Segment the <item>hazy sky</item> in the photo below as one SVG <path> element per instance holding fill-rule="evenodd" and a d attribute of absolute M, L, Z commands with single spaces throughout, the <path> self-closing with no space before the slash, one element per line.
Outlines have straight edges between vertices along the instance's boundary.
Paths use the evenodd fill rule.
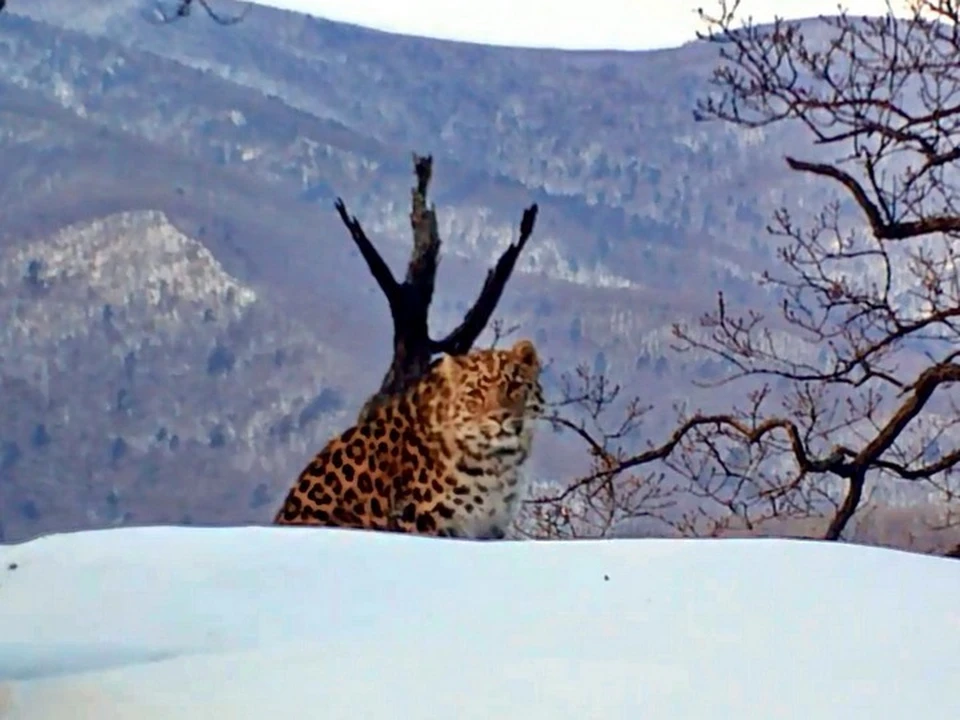
<path fill-rule="evenodd" d="M 641 49 L 679 45 L 693 38 L 699 25 L 695 10 L 699 6 L 709 10 L 716 8 L 717 0 L 339 0 L 255 0 L 262 4 L 305 12 L 329 19 L 344 21 L 393 32 L 507 45 L 573 48 Z M 741 9 L 760 21 L 772 20 L 775 14 L 792 18 L 836 13 L 838 0 L 743 0 Z M 857 14 L 882 14 L 886 7 L 883 0 L 845 0 L 844 7 Z M 894 0 L 895 5 L 900 6 L 906 0 Z"/>

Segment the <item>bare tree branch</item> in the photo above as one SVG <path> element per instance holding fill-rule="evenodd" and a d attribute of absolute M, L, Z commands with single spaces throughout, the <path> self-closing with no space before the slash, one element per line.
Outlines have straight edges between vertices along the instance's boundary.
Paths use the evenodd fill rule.
<path fill-rule="evenodd" d="M 520 225 L 520 238 L 506 249 L 494 268 L 489 271 L 479 296 L 459 326 L 440 341 L 432 341 L 433 352 L 443 352 L 455 355 L 467 352 L 483 330 L 490 318 L 499 300 L 516 263 L 534 228 L 539 205 L 534 204 L 525 210 Z"/>
<path fill-rule="evenodd" d="M 949 215 L 933 216 L 914 221 L 886 222 L 883 218 L 879 209 L 870 199 L 867 193 L 853 176 L 830 164 L 808 162 L 788 157 L 786 161 L 791 169 L 830 178 L 838 182 L 848 190 L 867 217 L 874 235 L 878 239 L 899 240 L 937 233 L 954 232 L 960 231 L 960 217 Z M 954 157 L 960 157 L 960 153 L 955 150 L 949 154 Z"/>
<path fill-rule="evenodd" d="M 154 7 L 154 15 L 151 21 L 155 24 L 168 24 L 190 16 L 195 2 L 200 5 L 209 17 L 215 22 L 224 26 L 236 24 L 243 20 L 252 8 L 252 3 L 245 3 L 242 10 L 238 15 L 226 15 L 216 12 L 210 4 L 210 0 L 179 0 L 175 9 L 171 14 L 164 10 L 159 4 Z M 2 4 L 0 4 L 0 10 L 2 10 Z"/>
<path fill-rule="evenodd" d="M 348 214 L 342 199 L 336 198 L 335 207 L 342 221 L 347 228 L 378 285 L 386 297 L 392 310 L 400 304 L 400 288 L 389 267 L 369 240 L 357 218 Z"/>

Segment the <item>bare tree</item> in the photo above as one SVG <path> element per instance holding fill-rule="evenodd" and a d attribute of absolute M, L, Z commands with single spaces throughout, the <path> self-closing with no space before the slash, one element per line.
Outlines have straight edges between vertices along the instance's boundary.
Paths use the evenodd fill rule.
<path fill-rule="evenodd" d="M 766 288 L 778 299 L 778 310 L 732 308 L 722 295 L 697 326 L 675 325 L 676 350 L 721 360 L 727 372 L 714 385 L 741 387 L 745 403 L 724 414 L 679 413 L 677 429 L 664 443 L 639 454 L 613 456 L 611 463 L 573 484 L 581 493 L 652 462 L 661 463 L 687 494 L 698 499 L 697 510 L 674 521 L 686 534 L 702 534 L 733 526 L 749 529 L 786 519 L 823 519 L 812 533 L 834 541 L 843 538 L 870 495 L 903 486 L 937 504 L 943 527 L 955 520 L 960 438 L 960 409 L 946 389 L 960 379 L 960 181 L 960 4 L 954 0 L 913 0 L 906 16 L 897 20 L 890 5 L 883 17 L 854 17 L 844 12 L 804 24 L 778 19 L 769 26 L 738 21 L 739 2 L 720 0 L 716 13 L 699 12 L 709 31 L 700 37 L 718 46 L 720 57 L 708 95 L 697 104 L 696 118 L 755 129 L 790 124 L 805 128 L 817 150 L 808 157 L 785 157 L 786 168 L 832 184 L 838 198 L 815 214 L 784 207 L 776 211 L 768 230 L 778 250 L 778 271 L 764 276 Z"/>
<path fill-rule="evenodd" d="M 169 12 L 159 5 L 155 6 L 151 20 L 157 24 L 168 24 L 189 17 L 195 5 L 199 5 L 213 21 L 221 25 L 233 25 L 244 19 L 252 7 L 251 3 L 244 4 L 242 11 L 236 15 L 228 15 L 215 11 L 209 0 L 178 0 L 173 12 Z M 0 4 L 0 10 L 2 10 L 2 4 Z"/>
<path fill-rule="evenodd" d="M 507 248 L 487 276 L 479 295 L 458 326 L 440 339 L 432 339 L 428 327 L 428 314 L 433 295 L 441 245 L 435 207 L 428 207 L 427 198 L 432 171 L 432 156 L 413 155 L 417 183 L 412 189 L 412 207 L 410 219 L 413 236 L 413 245 L 404 281 L 397 280 L 366 234 L 357 218 L 349 214 L 343 201 L 338 197 L 335 207 L 388 303 L 393 321 L 393 358 L 378 391 L 370 397 L 360 412 L 361 419 L 385 397 L 400 392 L 427 370 L 433 357 L 439 353 L 458 355 L 468 352 L 489 322 L 519 256 L 533 232 L 539 206 L 533 204 L 524 211 L 520 224 L 519 239 Z"/>
<path fill-rule="evenodd" d="M 413 234 L 413 246 L 404 281 L 398 281 L 367 236 L 359 220 L 349 214 L 343 200 L 338 197 L 335 207 L 388 302 L 394 324 L 393 359 L 379 390 L 365 404 L 360 414 L 361 419 L 385 397 L 401 391 L 425 372 L 434 356 L 439 353 L 455 355 L 467 353 L 489 322 L 518 258 L 534 229 L 538 208 L 535 203 L 526 209 L 521 220 L 519 240 L 508 247 L 488 275 L 478 298 L 457 327 L 441 339 L 432 339 L 428 330 L 428 314 L 433 295 L 441 245 L 437 224 L 435 208 L 427 206 L 427 195 L 432 172 L 432 156 L 413 156 L 417 184 L 412 190 L 412 209 L 410 217 Z M 237 23 L 245 17 L 250 8 L 248 3 L 239 15 L 229 16 L 216 12 L 207 0 L 178 0 L 176 9 L 171 15 L 156 7 L 158 22 L 169 23 L 189 16 L 196 1 L 216 23 L 227 25 Z M 503 328 L 498 325 L 495 329 L 494 344 L 501 336 Z"/>
<path fill-rule="evenodd" d="M 653 521 L 661 531 L 669 527 L 664 515 L 674 504 L 675 491 L 660 479 L 633 472 L 627 448 L 631 437 L 640 426 L 650 407 L 642 404 L 639 398 L 622 398 L 622 387 L 601 373 L 593 373 L 585 366 L 579 366 L 574 373 L 563 375 L 558 399 L 550 403 L 549 420 L 556 431 L 565 433 L 583 444 L 590 458 L 590 467 L 587 474 L 561 488 L 535 488 L 515 524 L 518 534 L 531 538 L 570 539 L 607 536 L 624 525 L 638 520 Z"/>

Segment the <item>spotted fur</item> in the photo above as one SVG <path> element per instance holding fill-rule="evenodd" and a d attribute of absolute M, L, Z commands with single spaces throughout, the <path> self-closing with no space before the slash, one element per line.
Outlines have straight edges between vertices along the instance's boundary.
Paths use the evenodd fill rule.
<path fill-rule="evenodd" d="M 534 421 L 543 415 L 544 405 L 540 379 L 541 364 L 533 342 L 521 339 L 511 349 L 475 350 L 461 356 L 444 356 L 433 363 L 423 378 L 403 393 L 374 408 L 360 422 L 329 442 L 300 474 L 275 517 L 275 525 L 311 525 L 401 531 L 415 534 L 482 539 L 502 538 L 518 510 L 526 489 L 520 470 L 531 449 Z"/>

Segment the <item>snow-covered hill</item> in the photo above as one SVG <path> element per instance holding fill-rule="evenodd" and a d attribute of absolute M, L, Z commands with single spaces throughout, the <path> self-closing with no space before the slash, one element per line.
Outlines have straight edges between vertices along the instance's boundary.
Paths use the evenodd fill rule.
<path fill-rule="evenodd" d="M 848 545 L 765 540 L 652 540 L 549 543 L 473 543 L 360 532 L 249 527 L 228 529 L 140 528 L 55 535 L 17 546 L 0 546 L 0 718 L 7 720 L 276 718 L 546 718 L 717 719 L 947 718 L 960 716 L 956 679 L 960 664 L 960 562 Z"/>

